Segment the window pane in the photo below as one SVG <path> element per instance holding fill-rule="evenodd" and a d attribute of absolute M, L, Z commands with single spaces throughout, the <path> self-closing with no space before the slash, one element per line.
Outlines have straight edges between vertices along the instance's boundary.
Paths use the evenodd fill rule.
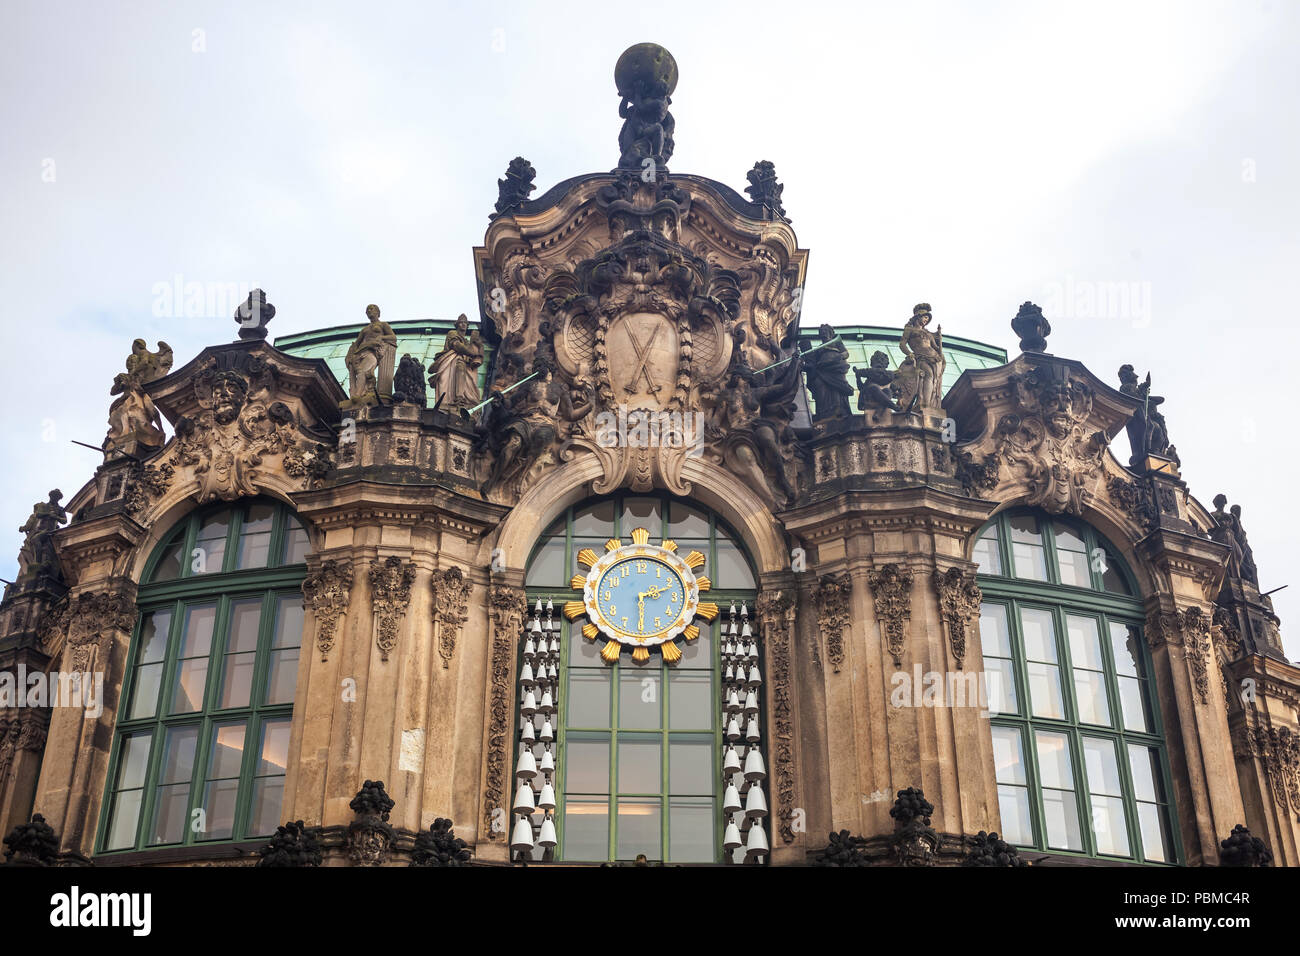
<path fill-rule="evenodd" d="M 658 539 L 662 529 L 662 518 L 659 498 L 629 498 L 624 501 L 620 534 L 625 541 L 630 538 L 632 530 L 639 527 L 649 530 L 652 538 Z"/>
<path fill-rule="evenodd" d="M 185 564 L 182 552 L 185 540 L 185 533 L 183 528 L 181 532 L 167 547 L 155 567 L 151 582 L 161 582 L 175 580 L 180 577 Z"/>
<path fill-rule="evenodd" d="M 1064 710 L 1059 673 L 1059 668 L 1053 665 L 1030 662 L 1026 666 L 1030 699 L 1034 716 L 1060 719 L 1064 719 Z"/>
<path fill-rule="evenodd" d="M 209 655 L 216 609 L 214 604 L 189 606 L 186 610 L 185 627 L 179 657 L 186 658 Z"/>
<path fill-rule="evenodd" d="M 1099 796 L 1094 793 L 1091 797 L 1092 825 L 1098 854 L 1129 856 L 1130 852 L 1126 820 L 1122 798 Z"/>
<path fill-rule="evenodd" d="M 694 672 L 669 672 L 670 714 L 670 729 L 710 729 L 713 725 L 713 701 L 711 687 L 711 674 L 707 671 Z"/>
<path fill-rule="evenodd" d="M 571 735 L 567 740 L 561 764 L 565 779 L 566 791 L 575 793 L 602 794 L 609 792 L 610 769 L 610 751 L 608 738 L 600 739 L 574 739 Z"/>
<path fill-rule="evenodd" d="M 172 615 L 170 609 L 146 613 L 142 619 L 140 638 L 141 644 L 137 660 L 140 665 L 136 669 L 132 700 L 127 716 L 129 720 L 151 717 L 156 713 L 159 691 L 163 675 L 165 653 Z"/>
<path fill-rule="evenodd" d="M 634 729 L 653 729 L 661 727 L 662 674 L 658 671 L 644 671 L 627 668 L 620 671 L 619 692 L 619 727 Z"/>
<path fill-rule="evenodd" d="M 614 501 L 606 501 L 575 510 L 573 517 L 573 533 L 575 537 L 592 537 L 606 539 L 614 535 Z M 558 528 L 561 535 L 565 532 L 562 522 Z"/>
<path fill-rule="evenodd" d="M 999 783 L 1022 785 L 1027 783 L 1023 759 L 1023 752 L 1020 731 L 1013 727 L 993 726 L 992 734 L 996 779 Z"/>
<path fill-rule="evenodd" d="M 564 807 L 563 828 L 563 856 L 565 860 L 584 861 L 603 861 L 609 858 L 609 821 L 607 801 L 576 800 L 572 798 L 566 798 Z"/>
<path fill-rule="evenodd" d="M 1118 674 L 1136 677 L 1144 676 L 1141 669 L 1140 634 L 1137 627 L 1111 622 L 1109 627 L 1116 670 Z"/>
<path fill-rule="evenodd" d="M 1087 548 L 1083 538 L 1078 533 L 1068 526 L 1060 522 L 1054 522 L 1053 527 L 1057 549 L 1078 553 L 1086 553 Z"/>
<path fill-rule="evenodd" d="M 304 612 L 301 594 L 283 594 L 276 598 L 276 620 L 272 646 L 277 648 L 300 647 L 303 632 Z"/>
<path fill-rule="evenodd" d="M 620 860 L 633 860 L 641 853 L 651 860 L 662 860 L 661 839 L 661 812 L 659 800 L 619 800 L 618 805 L 616 858 Z"/>
<path fill-rule="evenodd" d="M 286 517 L 286 528 L 283 565 L 291 565 L 304 563 L 310 551 L 310 541 L 308 533 L 297 520 L 291 517 Z"/>
<path fill-rule="evenodd" d="M 1097 623 L 1094 618 L 1067 615 L 1067 631 L 1071 653 L 1072 664 L 1076 668 L 1084 668 L 1097 671 L 1103 670 L 1104 666 Z"/>
<path fill-rule="evenodd" d="M 265 703 L 269 705 L 293 703 L 296 686 L 296 680 L 300 654 L 298 647 L 270 652 Z"/>
<path fill-rule="evenodd" d="M 1143 858 L 1150 861 L 1174 862 L 1171 850 L 1172 843 L 1168 833 L 1167 817 L 1165 808 L 1152 803 L 1137 803 L 1137 813 L 1142 843 Z"/>
<path fill-rule="evenodd" d="M 714 793 L 714 779 L 713 762 L 714 742 L 711 735 L 693 735 L 689 736 L 673 736 L 670 740 L 669 792 L 675 795 L 705 795 Z"/>
<path fill-rule="evenodd" d="M 662 791 L 662 750 L 660 737 L 646 735 L 620 736 L 618 747 L 618 785 L 620 793 L 655 793 Z"/>
<path fill-rule="evenodd" d="M 986 603 L 981 606 L 980 619 L 980 632 L 984 656 L 1011 658 L 1012 652 L 1007 626 L 1006 607 L 1000 604 Z"/>
<path fill-rule="evenodd" d="M 189 713 L 202 709 L 205 692 L 215 613 L 215 605 L 197 605 L 186 608 L 184 633 L 173 687 L 171 713 Z"/>
<path fill-rule="evenodd" d="M 1034 844 L 1032 821 L 1030 812 L 1028 788 L 998 784 L 998 792 L 1002 831 L 1001 835 L 1004 840 L 1015 845 L 1030 846 Z"/>
<path fill-rule="evenodd" d="M 682 657 L 676 666 L 678 670 L 697 668 L 706 668 L 711 669 L 713 665 L 712 651 L 713 633 L 713 627 L 696 620 L 697 625 L 701 627 L 699 635 L 694 641 L 687 640 L 683 637 L 678 640 L 678 646 L 682 651 Z"/>
<path fill-rule="evenodd" d="M 1132 592 L 1125 577 L 1119 568 L 1117 558 L 1107 549 L 1105 553 L 1105 566 L 1102 576 L 1102 585 L 1105 592 L 1124 595 L 1130 595 Z"/>
<path fill-rule="evenodd" d="M 669 513 L 670 519 L 668 537 L 677 540 L 693 538 L 707 538 L 709 534 L 709 520 L 705 513 L 681 502 L 673 501 L 669 507 Z"/>
<path fill-rule="evenodd" d="M 999 575 L 1003 574 L 998 547 L 997 525 L 991 525 L 980 535 L 975 544 L 972 555 L 972 560 L 978 564 L 978 573 L 993 575 Z"/>
<path fill-rule="evenodd" d="M 547 540 L 541 544 L 533 556 L 529 565 L 525 582 L 527 586 L 557 587 L 565 582 L 565 544 L 564 537 Z"/>
<path fill-rule="evenodd" d="M 669 861 L 678 863 L 695 862 L 715 862 L 715 827 L 712 799 L 673 798 L 669 804 Z"/>
<path fill-rule="evenodd" d="M 1091 793 L 1112 796 L 1122 796 L 1122 785 L 1113 743 L 1108 740 L 1084 737 L 1083 744 L 1088 784 Z"/>
<path fill-rule="evenodd" d="M 235 707 L 245 707 L 249 705 L 256 660 L 256 653 L 225 655 L 220 695 L 217 705 L 218 709 L 227 709 Z"/>
<path fill-rule="evenodd" d="M 1078 851 L 1083 849 L 1070 757 L 1069 739 L 1064 735 L 1040 732 L 1035 735 L 1041 782 L 1048 847 Z"/>
<path fill-rule="evenodd" d="M 1088 557 L 1086 553 L 1059 550 L 1057 554 L 1060 574 L 1060 583 L 1064 585 L 1085 588 L 1091 587 L 1091 580 L 1088 561 Z"/>
<path fill-rule="evenodd" d="M 282 822 L 280 815 L 283 798 L 284 776 L 269 776 L 255 779 L 252 786 L 248 833 L 249 837 L 272 835 Z"/>
<path fill-rule="evenodd" d="M 258 763 L 254 773 L 258 775 L 284 775 L 286 771 L 291 725 L 291 719 L 287 717 L 262 721 L 262 741 Z"/>
<path fill-rule="evenodd" d="M 1150 734 L 1152 729 L 1148 720 L 1143 682 L 1133 678 L 1121 676 L 1117 678 L 1124 729 Z"/>
<path fill-rule="evenodd" d="M 755 580 L 747 562 L 737 546 L 719 541 L 716 548 L 717 556 L 714 586 L 733 589 L 754 589 Z M 706 569 L 699 569 L 707 574 Z M 707 553 L 707 549 L 701 549 Z"/>
<path fill-rule="evenodd" d="M 172 615 L 170 608 L 147 613 L 143 615 L 140 635 L 141 647 L 137 660 L 140 664 L 160 662 L 165 658 L 166 646 Z"/>
<path fill-rule="evenodd" d="M 576 670 L 570 672 L 568 684 L 569 692 L 566 706 L 568 715 L 567 722 L 570 727 L 602 728 L 610 726 L 610 671 L 594 671 Z"/>
<path fill-rule="evenodd" d="M 1134 789 L 1134 798 L 1139 801 L 1154 802 L 1164 802 L 1163 792 L 1157 750 L 1139 745 L 1128 745 L 1131 776 Z"/>
<path fill-rule="evenodd" d="M 1051 612 L 1043 609 L 1023 607 L 1019 609 L 1026 656 L 1027 660 L 1049 663 L 1056 663 L 1058 658 L 1053 617 Z"/>
<path fill-rule="evenodd" d="M 1069 741 L 1066 735 L 1039 731 L 1036 736 L 1038 760 L 1042 787 L 1073 790 L 1074 784 L 1070 753 Z"/>
<path fill-rule="evenodd" d="M 1008 521 L 1012 546 L 1013 561 L 1016 577 L 1043 581 L 1047 580 L 1045 552 L 1040 533 L 1037 518 L 1028 515 L 1012 516 Z"/>
<path fill-rule="evenodd" d="M 1095 672 L 1079 670 L 1074 673 L 1074 686 L 1079 722 L 1104 726 L 1111 726 L 1107 693 L 1103 674 Z"/>
<path fill-rule="evenodd" d="M 114 790 L 117 791 L 113 799 L 105 848 L 111 850 L 135 847 L 139 814 L 143 798 L 143 788 L 151 749 L 152 731 L 122 736 L 120 745 Z"/>
<path fill-rule="evenodd" d="M 274 512 L 274 506 L 262 503 L 253 503 L 248 506 L 248 510 L 241 529 L 237 564 L 238 569 L 263 568 L 268 565 L 270 543 Z"/>
<path fill-rule="evenodd" d="M 242 722 L 216 726 L 211 746 L 206 789 L 201 807 L 204 811 L 206 827 L 200 834 L 201 839 L 229 839 L 234 833 L 234 820 L 247 726 Z"/>
<path fill-rule="evenodd" d="M 230 620 L 218 707 L 222 709 L 248 706 L 251 699 L 251 691 L 255 665 L 262 603 L 260 598 L 230 602 Z"/>
<path fill-rule="evenodd" d="M 180 842 L 189 821 L 188 809 L 198 730 L 195 725 L 167 729 L 155 800 L 154 823 L 149 843 L 154 844 Z"/>
<path fill-rule="evenodd" d="M 136 834 L 143 797 L 143 790 L 137 789 L 114 794 L 105 848 L 107 850 L 132 849 L 136 843 Z"/>
<path fill-rule="evenodd" d="M 227 538 L 231 516 L 229 511 L 223 511 L 205 518 L 201 523 L 196 542 L 196 553 L 190 555 L 192 573 L 198 574 L 213 573 L 220 573 L 223 569 Z"/>
<path fill-rule="evenodd" d="M 985 657 L 984 664 L 988 707 L 993 713 L 1015 714 L 1020 712 L 1016 693 L 1013 662 L 1009 660 Z"/>

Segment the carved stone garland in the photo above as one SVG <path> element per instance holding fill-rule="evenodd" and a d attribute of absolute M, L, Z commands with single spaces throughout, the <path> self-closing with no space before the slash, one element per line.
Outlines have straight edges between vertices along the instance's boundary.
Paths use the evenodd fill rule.
<path fill-rule="evenodd" d="M 325 560 L 318 569 L 311 571 L 303 581 L 302 588 L 305 600 L 314 613 L 317 627 L 317 643 L 322 662 L 327 661 L 329 652 L 333 646 L 336 629 L 339 619 L 348 607 L 354 571 L 350 565 L 333 560 Z"/>
<path fill-rule="evenodd" d="M 376 643 L 380 651 L 382 661 L 387 661 L 389 654 L 396 646 L 400 627 L 410 600 L 412 586 L 416 572 L 414 566 L 408 562 L 404 564 L 398 556 L 390 556 L 383 561 L 374 562 L 369 571 L 375 621 Z"/>
<path fill-rule="evenodd" d="M 966 653 L 968 629 L 978 616 L 982 600 L 982 591 L 975 582 L 975 571 L 955 566 L 945 571 L 936 571 L 935 582 L 942 620 L 947 631 L 951 650 L 957 668 L 962 670 Z"/>
<path fill-rule="evenodd" d="M 826 641 L 827 656 L 835 673 L 839 673 L 844 659 L 843 629 L 849 624 L 849 596 L 852 583 L 846 575 L 827 575 L 820 578 L 815 593 L 818 606 L 818 626 Z"/>
<path fill-rule="evenodd" d="M 464 572 L 458 566 L 434 572 L 432 576 L 433 600 L 433 617 L 438 636 L 438 652 L 443 662 L 442 667 L 446 669 L 454 655 L 456 643 L 462 626 L 467 618 L 467 607 L 472 585 L 465 579 Z"/>
<path fill-rule="evenodd" d="M 514 645 L 521 632 L 527 609 L 526 594 L 522 589 L 503 585 L 491 585 L 489 597 L 492 627 L 490 672 L 491 683 L 488 710 L 487 770 L 483 803 L 484 827 L 488 840 L 495 840 L 505 826 L 497 821 L 509 818 L 503 811 L 510 796 L 506 792 L 506 780 L 510 756 L 510 720 L 513 688 L 511 681 L 514 659 Z"/>
<path fill-rule="evenodd" d="M 102 661 L 101 668 L 106 669 L 105 655 L 111 643 L 112 630 L 129 631 L 133 629 L 138 612 L 128 585 L 123 585 L 111 590 L 84 592 L 70 596 L 50 610 L 39 625 L 39 634 L 46 649 L 55 655 L 65 647 L 71 650 L 65 664 L 72 672 L 86 673 L 94 669 L 97 660 Z"/>
<path fill-rule="evenodd" d="M 772 751 L 778 809 L 777 820 L 782 841 L 788 844 L 794 842 L 793 820 L 795 777 L 793 750 L 794 731 L 791 692 L 792 685 L 791 658 L 796 611 L 793 595 L 785 590 L 762 591 L 757 600 L 757 609 L 768 655 L 773 707 L 772 723 L 775 729 L 775 741 Z"/>
<path fill-rule="evenodd" d="M 868 570 L 867 580 L 874 597 L 874 612 L 883 638 L 896 667 L 901 667 L 906 641 L 906 624 L 910 617 L 911 592 L 914 574 L 912 569 L 888 562 L 879 568 Z"/>
<path fill-rule="evenodd" d="M 1202 704 L 1208 704 L 1209 673 L 1208 666 L 1211 652 L 1210 629 L 1210 619 L 1199 607 L 1189 607 L 1180 612 L 1157 612 L 1148 619 L 1147 628 L 1148 643 L 1153 649 L 1165 644 L 1181 648 L 1188 667 L 1192 684 Z"/>

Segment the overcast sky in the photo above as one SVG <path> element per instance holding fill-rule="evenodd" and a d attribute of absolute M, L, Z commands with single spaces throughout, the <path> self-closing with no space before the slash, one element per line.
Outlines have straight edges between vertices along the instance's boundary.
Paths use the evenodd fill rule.
<path fill-rule="evenodd" d="M 0 392 L 10 425 L 0 433 L 0 522 L 14 530 L 55 485 L 70 499 L 101 459 L 70 441 L 103 442 L 112 381 L 136 336 L 172 344 L 178 368 L 205 346 L 236 338 L 223 287 L 263 286 L 278 310 L 271 335 L 362 321 L 365 304 L 377 301 L 389 321 L 476 311 L 471 247 L 481 240 L 505 165 L 520 154 L 536 166 L 538 196 L 558 180 L 615 166 L 619 125 L 612 65 L 629 44 L 649 40 L 668 46 L 680 64 L 673 171 L 702 174 L 741 189 L 755 160 L 773 160 L 800 243 L 811 250 L 803 322 L 902 325 L 916 301 L 929 301 L 945 331 L 1018 350 L 1008 322 L 1026 298 L 1043 305 L 1053 326 L 1050 351 L 1079 359 L 1111 384 L 1122 362 L 1151 373 L 1193 493 L 1208 506 L 1219 490 L 1241 505 L 1264 589 L 1297 585 L 1274 596 L 1290 657 L 1300 657 L 1300 579 L 1295 579 L 1296 429 L 1290 407 L 1300 338 L 1291 315 L 1300 258 L 1300 4 L 1279 2 L 876 4 L 652 3 L 77 3 L 5 1 L 0 16 L 0 268 L 6 312 L 0 326 Z M 166 303 L 162 288 L 193 283 L 212 291 L 218 310 Z M 14 577 L 20 534 L 0 533 L 0 576 Z"/>

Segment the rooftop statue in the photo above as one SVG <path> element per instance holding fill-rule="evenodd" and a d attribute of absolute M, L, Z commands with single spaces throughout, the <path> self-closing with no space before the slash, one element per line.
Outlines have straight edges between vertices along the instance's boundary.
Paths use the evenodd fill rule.
<path fill-rule="evenodd" d="M 1228 560 L 1229 573 L 1246 581 L 1259 588 L 1258 573 L 1248 541 L 1240 520 L 1241 509 L 1239 505 L 1233 505 L 1229 511 L 1224 510 L 1227 503 L 1227 497 L 1220 492 L 1213 500 L 1216 509 L 1211 516 L 1216 525 L 1211 531 L 1211 537 L 1215 540 L 1228 545 L 1231 549 Z"/>
<path fill-rule="evenodd" d="M 474 407 L 482 399 L 477 382 L 477 372 L 484 359 L 484 346 L 478 330 L 470 332 L 467 316 L 462 313 L 456 320 L 455 328 L 447 333 L 443 349 L 435 358 L 429 382 L 435 391 L 435 407 L 452 414 L 458 409 Z"/>
<path fill-rule="evenodd" d="M 267 324 L 276 314 L 276 308 L 267 301 L 265 293 L 260 289 L 253 289 L 244 303 L 239 306 L 234 314 L 234 319 L 240 326 L 239 336 L 240 340 L 261 340 L 267 337 Z"/>
<path fill-rule="evenodd" d="M 832 326 L 823 324 L 818 331 L 822 344 L 804 354 L 803 363 L 808 389 L 812 394 L 816 407 L 812 418 L 815 422 L 838 418 L 848 418 L 851 413 L 848 400 L 853 391 L 846 378 L 849 367 L 848 353 L 843 343 L 834 340 L 835 332 Z"/>
<path fill-rule="evenodd" d="M 536 187 L 532 184 L 537 172 L 528 161 L 522 157 L 516 157 L 510 163 L 503 179 L 498 180 L 499 193 L 494 212 L 489 218 L 494 219 L 517 212 L 528 199 L 530 194 Z"/>
<path fill-rule="evenodd" d="M 394 376 L 394 402 L 412 404 L 422 408 L 427 404 L 424 366 L 409 353 L 402 356 Z"/>
<path fill-rule="evenodd" d="M 1020 338 L 1020 347 L 1023 352 L 1045 352 L 1047 347 L 1046 336 L 1051 333 L 1051 326 L 1044 316 L 1041 308 L 1028 301 L 1021 305 L 1018 313 L 1011 321 L 1011 327 Z"/>
<path fill-rule="evenodd" d="M 123 457 L 144 457 L 162 447 L 165 441 L 160 414 L 143 387 L 166 375 L 173 365 L 172 348 L 159 340 L 157 353 L 149 352 L 144 339 L 135 339 L 125 363 L 126 371 L 115 376 L 110 395 L 120 395 L 111 405 L 109 411 L 109 430 L 103 445 L 107 461 Z"/>
<path fill-rule="evenodd" d="M 668 109 L 678 78 L 678 66 L 671 54 L 661 46 L 651 43 L 641 43 L 631 47 L 620 56 L 615 68 L 616 87 L 622 99 L 619 108 L 619 116 L 625 120 L 619 136 L 620 158 L 618 167 L 639 170 L 666 166 L 673 152 L 675 121 Z"/>
<path fill-rule="evenodd" d="M 346 409 L 379 404 L 392 399 L 392 386 L 397 345 L 396 335 L 388 324 L 381 321 L 379 306 L 372 304 L 365 309 L 369 323 L 361 329 L 346 355 L 345 363 L 349 373 L 349 400 L 342 404 Z"/>
<path fill-rule="evenodd" d="M 895 374 L 888 370 L 889 358 L 885 352 L 876 350 L 870 358 L 870 367 L 866 369 L 855 367 L 854 372 L 859 392 L 857 406 L 859 411 L 876 411 L 875 423 L 879 424 L 879 410 L 889 409 L 895 412 L 902 412 L 901 408 L 895 400 L 894 391 Z"/>
<path fill-rule="evenodd" d="M 1131 448 L 1130 466 L 1145 471 L 1148 456 L 1153 455 L 1172 459 L 1176 464 L 1180 464 L 1175 447 L 1169 441 L 1165 420 L 1158 407 L 1166 399 L 1150 394 L 1151 377 L 1149 372 L 1140 386 L 1133 365 L 1125 364 L 1119 369 L 1120 391 L 1143 402 L 1126 425 Z"/>
<path fill-rule="evenodd" d="M 19 553 L 19 566 L 18 583 L 34 580 L 40 575 L 57 576 L 59 567 L 52 540 L 53 535 L 67 520 L 67 513 L 60 503 L 62 492 L 56 489 L 49 492 L 48 501 L 35 503 L 31 516 L 18 530 L 26 536 Z"/>
<path fill-rule="evenodd" d="M 745 189 L 754 203 L 768 208 L 778 216 L 784 217 L 785 211 L 780 201 L 785 186 L 777 181 L 774 164 L 765 160 L 757 162 L 747 175 L 750 185 Z"/>
<path fill-rule="evenodd" d="M 932 332 L 926 327 L 932 318 L 931 308 L 927 302 L 914 306 L 913 314 L 904 327 L 900 340 L 900 347 L 906 357 L 900 365 L 895 378 L 899 392 L 899 402 L 909 414 L 917 407 L 940 410 L 942 401 L 942 377 L 946 362 L 942 350 L 941 325 Z"/>

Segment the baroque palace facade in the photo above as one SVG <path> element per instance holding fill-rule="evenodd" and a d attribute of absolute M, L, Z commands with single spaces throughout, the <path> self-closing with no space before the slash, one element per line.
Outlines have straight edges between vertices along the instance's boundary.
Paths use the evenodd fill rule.
<path fill-rule="evenodd" d="M 616 170 L 570 178 L 535 199 L 531 165 L 512 161 L 474 264 L 481 299 L 477 320 L 385 323 L 372 305 L 364 325 L 266 340 L 274 309 L 257 290 L 237 315 L 239 341 L 211 346 L 175 370 L 170 348 L 137 342 L 113 385 L 104 463 L 70 501 L 53 491 L 26 522 L 19 574 L 0 606 L 0 825 L 12 862 L 36 864 L 426 865 L 531 861 L 749 865 L 1300 864 L 1300 669 L 1288 662 L 1236 508 L 1191 496 L 1151 388 L 1126 365 L 1115 384 L 1047 348 L 1048 320 L 1029 302 L 1012 319 L 1021 354 L 942 335 L 923 303 L 901 329 L 799 326 L 808 252 L 798 246 L 771 163 L 756 163 L 745 197 L 716 181 L 670 171 L 676 65 L 665 49 L 644 43 L 625 52 L 616 70 L 622 125 Z M 1133 455 L 1122 463 L 1109 446 L 1126 429 Z"/>

